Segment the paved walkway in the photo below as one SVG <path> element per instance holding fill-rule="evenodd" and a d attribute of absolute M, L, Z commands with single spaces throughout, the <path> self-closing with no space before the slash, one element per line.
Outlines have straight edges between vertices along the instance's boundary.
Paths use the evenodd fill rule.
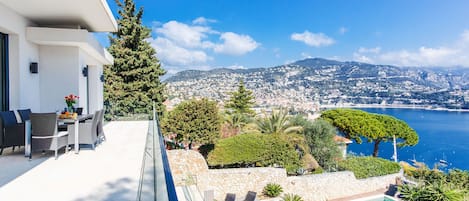
<path fill-rule="evenodd" d="M 124 122 L 109 122 L 104 129 L 107 140 L 97 147 L 94 151 L 90 149 L 82 149 L 78 155 L 71 152 L 65 154 L 61 153 L 58 159 L 54 160 L 53 153 L 44 155 L 40 154 L 34 154 L 31 162 L 21 154 L 23 150 L 11 153 L 11 149 L 7 149 L 0 157 L 0 201 L 7 201 L 68 201 L 107 200 L 111 201 L 130 200 L 135 200 L 137 191 L 144 148 L 148 127 L 148 121 L 126 121 Z"/>

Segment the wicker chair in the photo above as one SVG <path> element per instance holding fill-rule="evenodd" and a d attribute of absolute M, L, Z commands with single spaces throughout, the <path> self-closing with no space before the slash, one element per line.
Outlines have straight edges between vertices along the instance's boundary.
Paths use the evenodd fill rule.
<path fill-rule="evenodd" d="M 79 144 L 88 144 L 92 146 L 92 149 L 95 149 L 95 145 L 98 141 L 98 132 L 97 134 L 98 127 L 98 123 L 100 115 L 100 111 L 99 110 L 95 112 L 95 113 L 92 120 L 90 121 L 86 121 L 82 123 L 79 123 Z M 74 144 L 75 142 L 75 128 L 74 130 L 75 125 L 71 124 L 72 125 L 68 125 L 68 130 L 69 134 L 68 141 L 69 144 Z"/>
<path fill-rule="evenodd" d="M 21 118 L 23 123 L 28 120 L 30 120 L 30 114 L 32 113 L 30 109 L 25 109 L 21 110 L 18 110 L 18 112 Z"/>
<path fill-rule="evenodd" d="M 31 149 L 33 151 L 41 151 L 50 150 L 55 151 L 55 160 L 58 156 L 58 150 L 66 146 L 65 153 L 68 149 L 68 132 L 64 131 L 58 131 L 57 126 L 57 113 L 30 113 L 31 127 L 31 136 L 32 134 Z"/>
<path fill-rule="evenodd" d="M 100 109 L 100 115 L 98 121 L 97 128 L 98 138 L 99 142 L 101 142 L 106 140 L 106 137 L 104 133 L 103 125 L 103 121 L 105 112 L 103 108 L 101 111 Z"/>
<path fill-rule="evenodd" d="M 9 147 L 13 147 L 13 152 L 16 146 L 24 146 L 25 142 L 25 132 L 24 123 L 17 123 L 16 116 L 14 112 L 12 111 L 3 111 L 5 112 L 0 112 L 0 119 L 1 117 L 0 124 L 0 156 L 3 152 L 3 149 Z"/>

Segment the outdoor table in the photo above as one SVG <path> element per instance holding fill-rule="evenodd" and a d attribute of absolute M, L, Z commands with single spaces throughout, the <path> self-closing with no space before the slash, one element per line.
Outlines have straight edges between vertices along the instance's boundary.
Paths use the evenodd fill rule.
<path fill-rule="evenodd" d="M 78 115 L 77 118 L 68 119 L 58 119 L 58 122 L 62 122 L 65 124 L 74 124 L 75 141 L 74 146 L 75 154 L 78 154 L 79 152 L 79 122 L 82 121 L 92 118 L 94 116 L 91 114 L 85 114 L 83 115 Z"/>
<path fill-rule="evenodd" d="M 64 119 L 58 118 L 58 123 L 63 122 L 61 123 L 68 124 L 74 124 L 74 130 L 75 136 L 74 149 L 76 154 L 80 153 L 79 152 L 79 122 L 82 121 L 93 118 L 93 114 L 85 114 L 83 115 L 78 115 L 77 118 L 70 118 Z M 29 157 L 31 154 L 31 135 L 32 137 L 31 130 L 31 124 L 29 120 L 25 122 L 25 157 Z"/>

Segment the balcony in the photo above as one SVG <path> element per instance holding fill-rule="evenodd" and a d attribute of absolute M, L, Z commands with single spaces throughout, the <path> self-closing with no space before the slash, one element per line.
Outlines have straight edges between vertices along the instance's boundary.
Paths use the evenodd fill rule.
<path fill-rule="evenodd" d="M 53 153 L 42 154 L 38 153 L 34 154 L 31 161 L 24 157 L 23 148 L 13 151 L 7 148 L 0 157 L 0 200 L 72 200 L 76 201 L 95 200 L 177 200 L 168 196 L 174 189 L 174 185 L 166 187 L 167 180 L 173 182 L 169 169 L 165 169 L 164 164 L 169 167 L 165 156 L 164 147 L 160 146 L 159 128 L 151 121 L 118 121 L 108 123 L 104 128 L 107 140 L 97 146 L 95 150 L 84 148 L 77 155 L 72 151 L 60 154 L 58 159 L 54 160 Z M 171 192 L 162 194 L 161 192 Z"/>

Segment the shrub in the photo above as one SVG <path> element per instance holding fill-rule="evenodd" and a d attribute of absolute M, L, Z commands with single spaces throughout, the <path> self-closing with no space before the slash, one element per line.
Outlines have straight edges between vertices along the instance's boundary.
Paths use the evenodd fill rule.
<path fill-rule="evenodd" d="M 469 171 L 464 171 L 456 169 L 452 169 L 447 173 L 442 172 L 437 169 L 429 169 L 425 166 L 420 166 L 409 171 L 407 175 L 412 177 L 418 181 L 419 185 L 415 186 L 403 185 L 399 187 L 400 194 L 402 195 L 403 200 L 413 201 L 414 200 L 424 201 L 428 200 L 435 201 L 447 201 L 445 200 L 458 201 L 469 200 Z"/>
<path fill-rule="evenodd" d="M 380 158 L 372 157 L 354 157 L 341 161 L 340 160 L 338 164 L 340 170 L 348 170 L 353 172 L 358 179 L 384 175 L 391 174 L 399 172 L 400 168 L 401 168 L 399 164 L 391 161 Z"/>
<path fill-rule="evenodd" d="M 335 169 L 337 163 L 337 159 L 341 157 L 339 149 L 336 142 L 333 140 L 336 133 L 336 128 L 326 121 L 320 119 L 310 123 L 305 123 L 304 128 L 303 134 L 312 154 L 322 168 L 330 171 Z"/>
<path fill-rule="evenodd" d="M 220 137 L 220 131 L 222 119 L 219 114 L 219 110 L 216 102 L 204 98 L 199 100 L 194 99 L 185 101 L 179 104 L 162 119 L 161 124 L 162 131 L 166 135 L 175 133 L 177 142 L 186 142 L 201 145 L 215 143 Z"/>
<path fill-rule="evenodd" d="M 276 197 L 280 195 L 283 191 L 283 188 L 278 184 L 273 183 L 269 183 L 264 187 L 263 192 L 266 196 L 271 197 Z"/>
<path fill-rule="evenodd" d="M 441 183 L 426 184 L 422 184 L 417 186 L 409 185 L 404 185 L 399 187 L 400 194 L 403 200 L 410 201 L 462 201 L 466 200 L 465 197 L 465 191 L 461 189 L 454 188 L 446 183 L 440 182 Z"/>
<path fill-rule="evenodd" d="M 299 195 L 293 194 L 287 194 L 282 197 L 282 201 L 303 201 L 303 200 Z"/>
<path fill-rule="evenodd" d="M 236 166 L 240 167 L 247 166 L 258 166 L 263 167 L 270 166 L 275 164 L 286 168 L 288 172 L 295 172 L 301 165 L 299 157 L 293 146 L 275 135 L 255 134 L 243 134 L 228 138 L 219 140 L 215 146 L 214 150 L 209 153 L 207 161 L 210 166 Z"/>
<path fill-rule="evenodd" d="M 447 181 L 450 182 L 456 186 L 465 189 L 469 189 L 469 171 L 465 171 L 457 169 L 453 169 L 451 170 L 450 170 L 447 176 Z"/>

